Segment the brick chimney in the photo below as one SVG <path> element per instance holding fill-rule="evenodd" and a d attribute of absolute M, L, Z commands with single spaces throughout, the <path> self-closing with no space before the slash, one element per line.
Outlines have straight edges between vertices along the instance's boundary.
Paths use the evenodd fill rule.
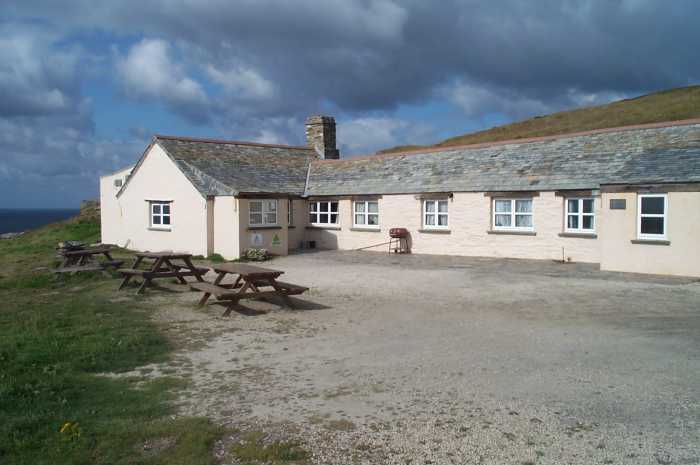
<path fill-rule="evenodd" d="M 311 116 L 306 119 L 305 128 L 305 132 L 308 145 L 316 150 L 321 159 L 339 159 L 340 155 L 339 151 L 336 146 L 336 127 L 335 118 L 328 116 Z"/>

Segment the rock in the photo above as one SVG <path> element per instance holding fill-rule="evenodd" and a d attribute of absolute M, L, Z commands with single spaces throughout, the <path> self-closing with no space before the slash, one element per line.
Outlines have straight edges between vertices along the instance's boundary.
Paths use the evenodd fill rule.
<path fill-rule="evenodd" d="M 13 239 L 20 236 L 24 234 L 24 232 L 8 232 L 10 233 L 6 233 L 0 234 L 0 240 L 6 240 Z"/>

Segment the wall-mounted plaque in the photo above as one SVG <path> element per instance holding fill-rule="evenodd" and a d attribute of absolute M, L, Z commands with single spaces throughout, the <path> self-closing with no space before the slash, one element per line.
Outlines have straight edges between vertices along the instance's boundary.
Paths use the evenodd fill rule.
<path fill-rule="evenodd" d="M 625 210 L 626 208 L 626 199 L 610 199 L 610 209 L 613 210 Z"/>

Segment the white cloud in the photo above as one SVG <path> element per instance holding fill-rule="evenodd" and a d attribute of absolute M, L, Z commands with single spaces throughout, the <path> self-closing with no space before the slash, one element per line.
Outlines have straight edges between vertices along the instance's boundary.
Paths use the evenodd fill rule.
<path fill-rule="evenodd" d="M 500 113 L 516 119 L 548 113 L 552 110 L 552 105 L 543 101 L 514 93 L 503 89 L 493 89 L 464 81 L 460 81 L 448 88 L 447 92 L 449 100 L 461 108 L 468 117 L 478 117 L 493 113 Z"/>
<path fill-rule="evenodd" d="M 268 99 L 273 97 L 275 93 L 275 85 L 270 81 L 263 77 L 259 72 L 252 68 L 243 66 L 237 66 L 222 70 L 212 65 L 207 65 L 206 68 L 207 73 L 212 80 L 220 85 L 235 98 L 252 99 Z"/>
<path fill-rule="evenodd" d="M 361 117 L 339 123 L 337 131 L 338 144 L 343 156 L 369 154 L 380 150 L 407 143 L 418 144 L 426 143 L 434 138 L 434 128 L 428 125 L 415 123 L 395 118 L 385 117 Z"/>
<path fill-rule="evenodd" d="M 270 129 L 261 129 L 258 135 L 252 138 L 252 141 L 255 142 L 269 144 L 289 144 L 288 140 L 282 135 L 274 130 Z"/>
<path fill-rule="evenodd" d="M 134 98 L 145 99 L 161 100 L 170 106 L 188 113 L 200 106 L 208 104 L 208 98 L 200 84 L 186 75 L 184 67 L 173 59 L 170 46 L 166 41 L 158 39 L 144 39 L 131 48 L 126 56 L 117 58 L 116 68 L 124 88 L 128 95 Z"/>
<path fill-rule="evenodd" d="M 23 28 L 9 25 L 0 25 L 0 104 L 0 116 L 32 116 L 72 112 L 75 106 L 80 104 L 76 82 L 77 78 L 78 51 L 73 48 L 55 46 L 58 38 L 51 33 L 29 26 Z"/>
<path fill-rule="evenodd" d="M 587 93 L 574 88 L 540 97 L 509 89 L 485 86 L 462 80 L 445 87 L 441 92 L 454 104 L 461 108 L 468 117 L 474 118 L 481 117 L 488 114 L 499 113 L 516 120 L 539 115 L 544 115 L 573 108 L 599 105 L 624 98 L 628 95 L 623 93 L 606 91 Z"/>

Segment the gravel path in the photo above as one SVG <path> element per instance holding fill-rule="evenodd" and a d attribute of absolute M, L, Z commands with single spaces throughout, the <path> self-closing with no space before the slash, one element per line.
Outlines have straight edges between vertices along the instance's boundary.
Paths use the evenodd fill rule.
<path fill-rule="evenodd" d="M 562 265 L 549 262 L 390 255 L 374 253 L 325 252 L 282 257 L 265 266 L 286 270 L 285 281 L 312 286 L 295 312 L 262 301 L 245 305 L 267 313 L 220 318 L 222 308 L 195 309 L 197 295 L 190 293 L 153 293 L 152 300 L 161 304 L 156 317 L 186 343 L 173 364 L 144 368 L 150 376 L 175 372 L 192 378 L 192 384 L 179 403 L 182 414 L 206 415 L 229 425 L 267 431 L 274 437 L 302 440 L 316 464 L 563 464 L 700 464 L 700 283 L 689 280 L 599 272 L 589 265 Z"/>

